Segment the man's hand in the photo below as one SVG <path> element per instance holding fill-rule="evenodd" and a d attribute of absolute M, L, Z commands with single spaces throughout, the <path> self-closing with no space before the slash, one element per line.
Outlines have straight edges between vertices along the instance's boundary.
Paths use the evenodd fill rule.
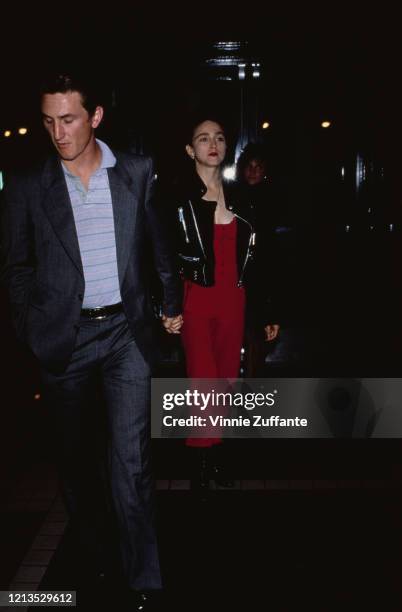
<path fill-rule="evenodd" d="M 181 327 L 182 327 L 183 321 L 182 315 L 181 314 L 174 317 L 167 317 L 166 315 L 162 315 L 162 322 L 165 329 L 168 333 L 178 334 Z"/>
<path fill-rule="evenodd" d="M 271 341 L 275 339 L 278 335 L 280 327 L 279 325 L 275 324 L 271 324 L 264 327 L 266 336 L 265 339 L 267 341 Z"/>

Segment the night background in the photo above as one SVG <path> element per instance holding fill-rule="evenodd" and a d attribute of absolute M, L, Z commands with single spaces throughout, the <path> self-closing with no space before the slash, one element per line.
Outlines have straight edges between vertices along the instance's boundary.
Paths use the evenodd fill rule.
<path fill-rule="evenodd" d="M 36 91 L 41 75 L 51 67 L 61 71 L 78 66 L 92 72 L 101 83 L 107 112 L 98 135 L 113 147 L 155 156 L 160 184 L 167 187 L 183 171 L 186 117 L 205 107 L 225 118 L 233 143 L 229 161 L 233 163 L 248 142 L 263 142 L 268 154 L 268 176 L 278 192 L 277 225 L 287 230 L 277 236 L 279 260 L 267 264 L 267 283 L 273 271 L 281 277 L 283 328 L 290 339 L 288 353 L 271 348 L 266 363 L 266 376 L 399 377 L 402 352 L 401 306 L 402 182 L 400 167 L 401 114 L 400 77 L 401 44 L 399 12 L 383 4 L 337 3 L 307 6 L 212 3 L 158 4 L 137 2 L 127 6 L 38 5 L 5 9 L 2 16 L 1 55 L 0 169 L 4 182 L 8 174 L 37 162 L 50 151 L 41 123 Z M 237 491 L 217 491 L 205 508 L 196 507 L 186 487 L 187 467 L 179 444 L 154 440 L 162 560 L 170 593 L 181 593 L 183 609 L 215 609 L 227 604 L 264 602 L 264 608 L 280 611 L 366 609 L 401 610 L 401 450 L 399 440 L 282 440 L 237 441 L 232 448 L 234 477 L 241 483 Z M 13 582 L 41 585 L 41 589 L 67 588 L 71 575 L 68 536 L 62 541 L 47 570 L 17 575 L 22 567 L 38 567 L 25 557 L 50 510 L 61 517 L 52 464 L 52 446 L 47 437 L 47 412 L 41 401 L 36 364 L 15 342 L 4 291 L 1 298 L 3 353 L 3 412 L 0 437 L 0 558 L 0 588 Z M 179 342 L 161 337 L 159 375 L 182 376 L 183 366 Z M 266 556 L 265 564 L 256 561 L 256 550 Z M 215 587 L 220 594 L 217 601 L 209 595 Z M 17 134 L 20 126 L 28 129 L 25 135 Z"/>

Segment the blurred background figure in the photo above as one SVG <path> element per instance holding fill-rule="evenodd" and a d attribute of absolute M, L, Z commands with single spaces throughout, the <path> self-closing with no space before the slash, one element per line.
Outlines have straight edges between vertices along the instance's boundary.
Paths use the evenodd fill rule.
<path fill-rule="evenodd" d="M 249 377 L 265 376 L 267 365 L 288 368 L 300 361 L 302 350 L 301 334 L 294 325 L 294 321 L 298 318 L 292 297 L 292 277 L 296 268 L 294 260 L 295 253 L 295 229 L 292 222 L 285 191 L 281 185 L 271 178 L 267 152 L 264 146 L 258 143 L 249 143 L 242 152 L 237 163 L 237 180 L 242 199 L 250 204 L 256 231 L 256 264 L 252 271 L 253 276 L 252 285 L 256 290 L 251 293 L 247 308 L 244 376 Z M 273 344 L 266 344 L 267 337 L 263 332 L 262 320 L 268 307 L 276 320 L 281 321 L 281 330 Z"/>

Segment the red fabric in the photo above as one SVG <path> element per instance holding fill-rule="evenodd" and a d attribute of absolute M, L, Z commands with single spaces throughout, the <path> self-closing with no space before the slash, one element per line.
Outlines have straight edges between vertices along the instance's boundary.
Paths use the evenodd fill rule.
<path fill-rule="evenodd" d="M 244 332 L 245 289 L 237 287 L 238 275 L 236 256 L 236 237 L 237 229 L 236 218 L 231 223 L 214 226 L 215 284 L 211 287 L 203 287 L 186 280 L 183 313 L 184 322 L 181 333 L 186 359 L 187 374 L 189 378 L 238 378 L 240 366 L 240 355 Z M 190 446 L 208 447 L 221 442 L 220 438 L 189 438 L 185 443 Z"/>

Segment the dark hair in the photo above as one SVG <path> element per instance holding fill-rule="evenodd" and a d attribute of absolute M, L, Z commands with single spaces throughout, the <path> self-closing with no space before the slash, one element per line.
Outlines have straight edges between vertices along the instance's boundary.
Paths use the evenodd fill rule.
<path fill-rule="evenodd" d="M 206 121 L 210 121 L 216 123 L 221 127 L 227 141 L 229 138 L 226 125 L 224 121 L 214 113 L 208 112 L 209 111 L 195 115 L 197 116 L 192 116 L 186 123 L 184 136 L 185 144 L 191 145 L 195 131 L 198 126 Z"/>
<path fill-rule="evenodd" d="M 45 77 L 41 84 L 39 92 L 41 100 L 45 94 L 49 94 L 73 92 L 78 92 L 81 97 L 83 107 L 86 109 L 91 117 L 94 113 L 97 106 L 101 104 L 101 97 L 99 92 L 93 79 L 81 74 L 59 73 L 53 73 Z"/>
<path fill-rule="evenodd" d="M 267 153 L 263 145 L 258 143 L 248 143 L 239 157 L 237 163 L 237 175 L 241 181 L 243 180 L 244 174 L 245 169 L 249 163 L 253 160 L 258 160 L 267 165 Z"/>

